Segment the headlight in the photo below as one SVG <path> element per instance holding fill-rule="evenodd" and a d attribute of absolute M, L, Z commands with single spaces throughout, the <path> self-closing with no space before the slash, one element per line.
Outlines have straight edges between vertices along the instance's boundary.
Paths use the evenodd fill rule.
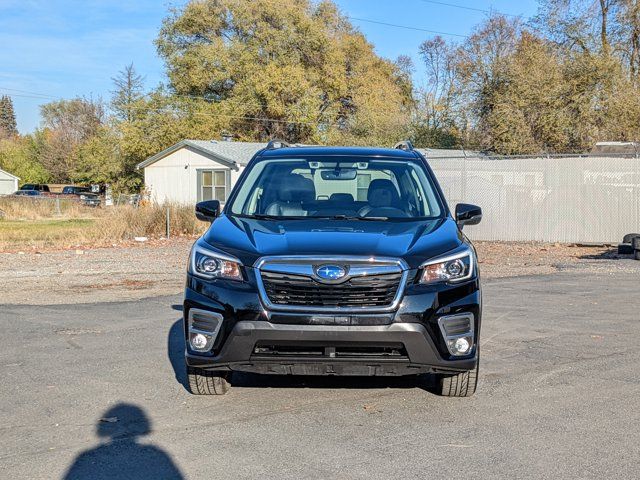
<path fill-rule="evenodd" d="M 473 274 L 475 258 L 472 250 L 467 249 L 458 253 L 443 257 L 430 260 L 421 265 L 422 272 L 420 279 L 420 283 L 427 284 L 439 282 L 448 282 L 453 283 L 462 281 L 471 278 Z"/>
<path fill-rule="evenodd" d="M 199 277 L 207 279 L 222 278 L 237 280 L 243 280 L 239 262 L 231 257 L 205 249 L 196 244 L 192 249 L 190 261 L 190 269 L 192 274 Z"/>

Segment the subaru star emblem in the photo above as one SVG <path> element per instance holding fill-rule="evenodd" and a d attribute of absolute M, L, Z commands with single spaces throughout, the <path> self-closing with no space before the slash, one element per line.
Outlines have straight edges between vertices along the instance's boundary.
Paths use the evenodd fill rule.
<path fill-rule="evenodd" d="M 327 281 L 334 281 L 342 279 L 347 273 L 346 269 L 340 266 L 336 265 L 322 265 L 315 268 L 315 274 L 319 279 Z"/>

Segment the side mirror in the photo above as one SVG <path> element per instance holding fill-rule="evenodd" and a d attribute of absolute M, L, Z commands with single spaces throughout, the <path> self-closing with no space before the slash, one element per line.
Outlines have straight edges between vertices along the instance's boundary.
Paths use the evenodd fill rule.
<path fill-rule="evenodd" d="M 209 200 L 197 203 L 195 207 L 195 213 L 198 220 L 204 221 L 213 222 L 220 213 L 220 202 L 217 200 Z"/>
<path fill-rule="evenodd" d="M 461 203 L 456 205 L 455 212 L 456 222 L 461 230 L 464 225 L 475 225 L 479 224 L 482 218 L 482 212 L 481 208 L 475 205 Z"/>

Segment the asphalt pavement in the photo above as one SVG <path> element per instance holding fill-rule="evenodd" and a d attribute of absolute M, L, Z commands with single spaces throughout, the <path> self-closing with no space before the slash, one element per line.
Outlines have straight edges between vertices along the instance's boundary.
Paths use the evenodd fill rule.
<path fill-rule="evenodd" d="M 235 374 L 231 392 L 223 397 L 196 397 L 186 392 L 182 355 L 180 295 L 129 302 L 39 306 L 0 306 L 0 477 L 16 479 L 185 478 L 197 479 L 256 478 L 301 479 L 577 478 L 640 477 L 640 283 L 639 275 L 622 271 L 611 274 L 569 271 L 557 274 L 492 280 L 484 283 L 485 310 L 481 339 L 480 388 L 470 399 L 441 398 L 430 393 L 410 378 L 340 378 L 278 377 Z"/>

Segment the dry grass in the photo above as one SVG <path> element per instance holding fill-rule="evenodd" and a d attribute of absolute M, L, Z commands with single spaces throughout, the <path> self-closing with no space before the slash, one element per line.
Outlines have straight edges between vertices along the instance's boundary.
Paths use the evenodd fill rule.
<path fill-rule="evenodd" d="M 90 208 L 68 200 L 61 200 L 59 212 L 54 201 L 28 198 L 0 198 L 0 251 L 30 248 L 63 248 L 75 246 L 103 246 L 132 240 L 136 237 L 160 238 L 166 235 L 166 209 L 170 210 L 170 236 L 193 236 L 201 234 L 208 225 L 197 220 L 192 207 L 173 205 L 145 205 L 137 208 L 132 206 L 122 206 L 103 208 Z"/>
<path fill-rule="evenodd" d="M 66 198 L 56 199 L 52 197 L 0 197 L 0 219 L 9 220 L 41 220 L 53 218 L 85 218 L 93 216 L 95 209 L 83 205 L 79 202 L 72 199 Z"/>
<path fill-rule="evenodd" d="M 208 225 L 197 220 L 192 207 L 172 205 L 147 205 L 142 207 L 123 206 L 106 209 L 105 215 L 99 223 L 103 224 L 102 234 L 105 240 L 116 238 L 126 240 L 138 236 L 144 236 L 152 238 L 158 238 L 166 235 L 166 212 L 169 207 L 170 227 L 170 235 L 175 236 L 186 235 L 191 236 L 203 233 Z"/>
<path fill-rule="evenodd" d="M 0 221 L 0 250 L 5 246 L 30 246 L 28 245 L 40 246 L 55 245 L 60 243 L 65 244 L 71 239 L 85 238 L 88 231 L 92 230 L 94 226 L 94 221 L 86 219 L 83 220 L 75 219 L 69 220 L 48 220 L 20 221 L 4 220 Z"/>

